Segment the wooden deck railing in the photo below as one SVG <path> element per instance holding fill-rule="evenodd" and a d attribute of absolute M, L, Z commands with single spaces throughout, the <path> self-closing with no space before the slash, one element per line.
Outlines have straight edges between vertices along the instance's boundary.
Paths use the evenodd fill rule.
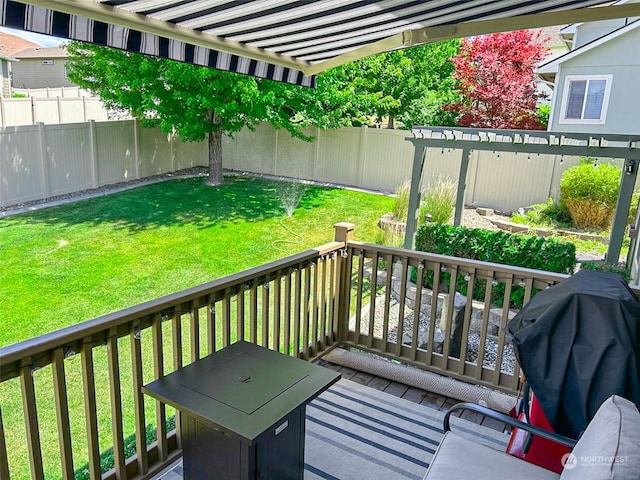
<path fill-rule="evenodd" d="M 141 386 L 242 338 L 284 353 L 312 361 L 338 345 L 368 351 L 430 371 L 512 393 L 518 387 L 518 367 L 505 334 L 511 294 L 518 288 L 525 304 L 537 289 L 543 289 L 563 280 L 568 276 L 350 241 L 351 224 L 337 224 L 335 242 L 281 260 L 14 345 L 0 349 L 0 391 L 2 398 L 0 417 L 0 480 L 29 476 L 34 479 L 80 477 L 95 479 L 147 479 L 181 455 L 179 418 L 167 428 L 172 409 L 141 395 Z M 9 408 L 13 420 L 21 409 L 23 426 L 4 423 Z M 112 447 L 112 469 L 101 465 L 101 456 Z M 456 279 L 465 279 L 466 297 L 456 293 Z M 478 288 L 484 289 L 481 301 L 472 300 Z M 61 458 L 54 466 L 42 459 Z"/>
<path fill-rule="evenodd" d="M 68 328 L 0 349 L 0 378 L 3 397 L 0 418 L 0 479 L 23 478 L 30 474 L 32 479 L 57 478 L 72 479 L 82 465 L 86 464 L 87 478 L 106 479 L 149 478 L 180 455 L 179 420 L 174 431 L 167 431 L 167 407 L 141 395 L 142 385 L 215 351 L 241 338 L 281 352 L 310 360 L 336 345 L 338 328 L 338 290 L 345 243 L 335 242 L 284 259 Z M 1 422 L 8 406 L 20 410 L 21 400 L 26 438 L 15 444 L 18 426 Z M 101 465 L 101 455 L 106 446 L 113 446 L 113 468 L 106 472 Z M 24 449 L 28 455 L 29 469 L 20 470 L 13 464 L 26 455 L 15 455 L 14 447 Z M 54 457 L 60 457 L 60 465 L 44 465 L 42 449 L 54 450 Z M 133 453 L 126 454 L 125 438 L 134 433 Z M 53 431 L 46 444 L 42 442 L 43 431 Z M 148 441 L 149 425 L 155 432 L 156 441 Z M 57 440 L 57 445 L 51 445 L 51 436 Z M 53 396 L 53 403 L 43 400 Z"/>
<path fill-rule="evenodd" d="M 345 268 L 351 269 L 352 289 L 356 292 L 348 300 L 356 304 L 349 325 L 342 325 L 346 330 L 341 337 L 344 345 L 359 348 L 433 372 L 511 393 L 518 391 L 519 369 L 505 334 L 505 328 L 509 318 L 515 314 L 509 307 L 513 288 L 523 289 L 522 296 L 526 305 L 535 289 L 544 289 L 569 277 L 564 275 L 382 246 L 350 242 Z M 458 278 L 463 278 L 467 289 L 466 296 L 455 291 Z M 483 301 L 474 301 L 474 291 L 480 287 L 484 289 Z M 430 279 L 430 285 L 438 288 L 428 289 L 424 282 L 425 277 Z M 500 292 L 497 300 L 501 307 L 496 306 L 496 291 Z"/>

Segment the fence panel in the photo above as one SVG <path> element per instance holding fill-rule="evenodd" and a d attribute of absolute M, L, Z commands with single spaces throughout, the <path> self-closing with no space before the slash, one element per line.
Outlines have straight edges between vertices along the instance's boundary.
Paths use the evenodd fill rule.
<path fill-rule="evenodd" d="M 236 145 L 235 170 L 247 171 L 264 174 L 275 175 L 275 154 L 277 142 L 276 133 L 272 126 L 268 124 L 257 125 L 254 132 L 246 129 L 234 135 Z"/>
<path fill-rule="evenodd" d="M 41 98 L 33 101 L 33 109 L 36 123 L 41 122 L 47 124 L 57 124 L 61 123 L 60 105 L 56 98 Z"/>
<path fill-rule="evenodd" d="M 26 127 L 8 127 L 0 130 L 0 206 L 9 205 L 42 198 L 44 190 L 43 177 L 43 166 L 41 157 L 38 126 L 28 126 Z"/>
<path fill-rule="evenodd" d="M 139 131 L 140 176 L 143 177 L 165 173 L 173 171 L 173 151 L 171 136 L 162 132 L 158 129 L 140 128 Z"/>
<path fill-rule="evenodd" d="M 27 98 L 12 98 L 10 99 L 0 98 L 0 107 L 1 111 L 0 120 L 0 126 L 34 125 L 34 121 L 31 100 Z"/>
<path fill-rule="evenodd" d="M 314 169 L 314 154 L 316 147 L 315 142 L 308 142 L 294 138 L 285 130 L 279 130 L 277 133 L 277 145 L 276 158 L 274 168 L 274 173 L 281 176 L 306 179 L 311 179 Z M 307 135 L 317 137 L 317 128 L 307 128 L 304 133 Z"/>
<path fill-rule="evenodd" d="M 46 159 L 48 166 L 49 191 L 51 196 L 60 195 L 93 187 L 93 178 L 89 137 L 89 130 L 86 124 L 73 124 L 71 125 L 53 125 L 46 129 L 45 133 L 46 153 Z"/>
<path fill-rule="evenodd" d="M 513 153 L 482 151 L 477 154 L 478 163 L 475 181 L 474 196 L 470 203 L 477 203 L 501 210 L 506 208 L 512 210 L 543 201 L 548 197 L 550 188 L 553 169 L 554 155 L 532 155 Z"/>
<path fill-rule="evenodd" d="M 369 189 L 392 192 L 405 180 L 410 178 L 412 169 L 413 146 L 404 139 L 411 135 L 409 131 L 400 131 L 365 128 L 364 133 L 364 141 L 360 181 L 358 186 Z"/>
<path fill-rule="evenodd" d="M 207 141 L 191 142 L 182 141 L 179 136 L 176 135 L 173 139 L 174 147 L 174 167 L 177 170 L 199 166 L 204 166 L 208 165 L 208 145 Z"/>
<path fill-rule="evenodd" d="M 85 107 L 82 99 L 76 98 L 60 98 L 58 101 L 60 123 L 70 123 L 85 122 L 86 120 Z"/>
<path fill-rule="evenodd" d="M 459 174 L 462 150 L 454 149 L 428 148 L 426 154 L 426 158 L 423 170 L 422 183 L 423 187 L 427 188 L 440 179 L 447 181 L 457 182 Z M 468 189 L 474 168 L 474 156 L 472 155 L 469 168 L 469 172 L 467 184 Z M 410 170 L 406 177 L 410 178 Z"/>
<path fill-rule="evenodd" d="M 359 169 L 357 163 L 360 157 L 361 139 L 361 131 L 357 128 L 344 128 L 337 130 L 328 130 L 320 132 L 316 141 L 320 141 L 318 147 L 319 151 L 316 169 L 312 178 L 317 181 L 334 183 L 352 186 L 359 186 Z"/>
<path fill-rule="evenodd" d="M 104 185 L 140 178 L 137 163 L 136 145 L 134 123 L 130 121 L 96 123 L 96 151 L 98 178 L 99 185 Z"/>

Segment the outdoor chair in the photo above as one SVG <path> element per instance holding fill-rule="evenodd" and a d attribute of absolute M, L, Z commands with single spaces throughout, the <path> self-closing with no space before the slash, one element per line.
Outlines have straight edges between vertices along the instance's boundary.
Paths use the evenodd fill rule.
<path fill-rule="evenodd" d="M 555 479 L 572 480 L 640 479 L 640 415 L 634 403 L 614 394 L 601 405 L 583 433 L 576 441 L 519 421 L 511 417 L 475 404 L 463 403 L 453 406 L 447 413 L 444 420 L 445 435 L 433 458 L 424 480 L 448 480 L 460 478 L 487 479 L 516 479 L 523 478 L 535 480 Z M 477 443 L 458 434 L 450 429 L 450 416 L 455 411 L 465 409 L 473 410 L 512 426 L 528 431 L 534 436 L 539 436 L 574 448 L 565 460 L 563 472 L 558 474 L 505 453 Z"/>

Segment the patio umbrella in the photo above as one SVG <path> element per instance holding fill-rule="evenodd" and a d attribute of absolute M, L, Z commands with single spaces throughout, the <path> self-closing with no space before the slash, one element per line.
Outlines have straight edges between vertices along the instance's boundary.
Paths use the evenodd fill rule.
<path fill-rule="evenodd" d="M 576 438 L 586 426 L 602 402 L 613 393 L 632 400 L 640 407 L 640 303 L 622 277 L 617 274 L 582 270 L 565 281 L 538 293 L 509 323 L 507 329 L 512 336 L 516 354 L 526 378 L 552 427 L 559 433 Z"/>
<path fill-rule="evenodd" d="M 640 4 L 611 5 L 611 1 L 595 0 L 331 0 L 197 0 L 0 0 L 0 24 L 14 28 L 93 43 L 259 77 L 314 87 L 315 75 L 330 68 L 376 53 L 443 40 L 495 32 L 595 20 L 640 16 Z"/>

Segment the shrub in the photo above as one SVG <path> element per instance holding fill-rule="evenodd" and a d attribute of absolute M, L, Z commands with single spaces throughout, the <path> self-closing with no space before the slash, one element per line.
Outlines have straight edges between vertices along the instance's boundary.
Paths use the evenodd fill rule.
<path fill-rule="evenodd" d="M 628 269 L 615 265 L 603 262 L 595 262 L 585 262 L 581 264 L 580 268 L 586 270 L 587 270 L 616 273 L 622 275 L 627 283 L 631 281 L 631 277 Z"/>
<path fill-rule="evenodd" d="M 375 242 L 376 244 L 399 248 L 403 247 L 404 243 L 404 232 L 401 233 L 388 228 L 381 228 L 376 237 Z"/>
<path fill-rule="evenodd" d="M 536 114 L 536 117 L 539 123 L 546 129 L 548 125 L 550 116 L 551 107 L 550 103 L 539 104 Z"/>
<path fill-rule="evenodd" d="M 565 204 L 571 216 L 573 226 L 578 229 L 589 230 L 589 229 L 608 230 L 610 227 L 615 209 L 599 202 L 584 198 L 582 199 L 566 199 Z"/>
<path fill-rule="evenodd" d="M 457 190 L 457 183 L 447 178 L 440 177 L 424 192 L 422 202 L 419 213 L 420 222 L 424 222 L 427 214 L 431 215 L 431 222 L 442 223 L 450 223 L 454 213 Z"/>
<path fill-rule="evenodd" d="M 531 205 L 524 213 L 516 212 L 512 213 L 511 220 L 515 223 L 526 224 L 540 226 L 547 226 L 555 224 L 569 224 L 571 219 L 566 209 L 561 206 L 550 197 L 545 203 Z"/>
<path fill-rule="evenodd" d="M 449 226 L 440 224 L 430 223 L 421 226 L 416 233 L 416 249 L 422 251 L 501 264 L 568 274 L 572 274 L 575 267 L 575 245 L 560 241 L 553 238 L 546 238 L 529 235 L 515 234 L 507 232 Z M 519 308 L 523 305 L 524 287 L 513 287 L 510 299 L 511 306 Z M 474 287 L 474 299 L 483 300 L 486 287 L 486 280 L 476 280 Z M 493 289 L 492 302 L 501 305 L 504 294 L 504 284 L 498 284 Z M 467 281 L 459 275 L 455 288 L 464 295 L 467 290 Z M 425 284 L 432 287 L 433 272 L 428 272 L 424 279 Z M 449 283 L 448 273 L 442 277 Z"/>
<path fill-rule="evenodd" d="M 573 225 L 577 228 L 587 229 L 591 228 L 600 229 L 609 229 L 615 209 L 619 188 L 621 169 L 611 164 L 605 163 L 596 165 L 592 159 L 582 159 L 581 164 L 570 168 L 563 173 L 560 185 L 560 203 L 567 208 L 571 216 Z"/>
<path fill-rule="evenodd" d="M 411 183 L 410 180 L 406 180 L 395 190 L 395 200 L 393 206 L 392 213 L 395 219 L 406 223 L 408 208 Z"/>

